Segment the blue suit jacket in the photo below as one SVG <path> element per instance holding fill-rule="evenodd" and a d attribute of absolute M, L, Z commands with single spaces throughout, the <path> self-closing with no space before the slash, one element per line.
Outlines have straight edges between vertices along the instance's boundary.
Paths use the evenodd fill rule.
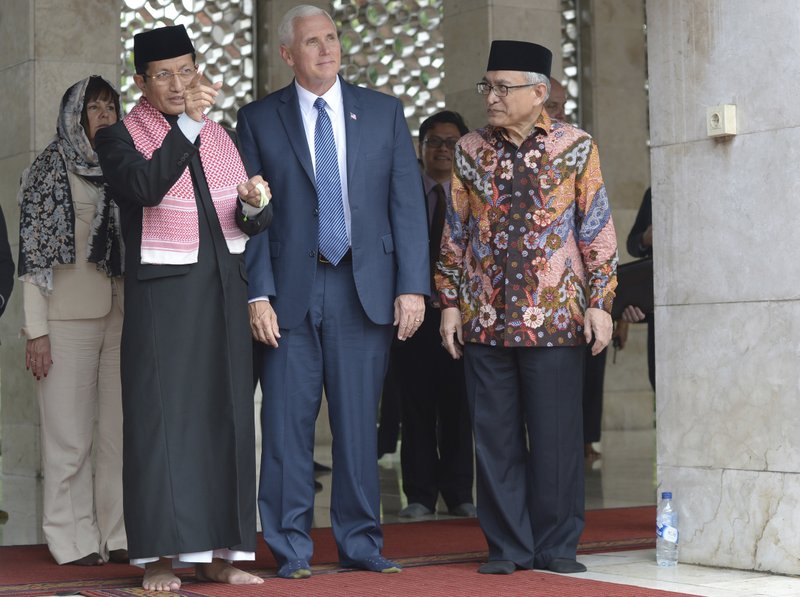
<path fill-rule="evenodd" d="M 360 303 L 370 320 L 377 324 L 390 324 L 393 320 L 393 303 L 396 295 L 408 293 L 430 295 L 427 219 L 419 168 L 401 104 L 396 98 L 342 82 L 342 89 L 346 128 L 347 178 L 351 223 L 353 270 Z M 270 229 L 250 239 L 246 251 L 250 298 L 269 295 L 281 328 L 292 328 L 302 322 L 309 308 L 310 297 L 317 266 L 318 234 L 317 196 L 311 158 L 303 126 L 295 85 L 291 85 L 245 106 L 239 111 L 237 128 L 245 165 L 250 175 L 260 174 L 269 182 L 273 198 L 273 220 Z"/>

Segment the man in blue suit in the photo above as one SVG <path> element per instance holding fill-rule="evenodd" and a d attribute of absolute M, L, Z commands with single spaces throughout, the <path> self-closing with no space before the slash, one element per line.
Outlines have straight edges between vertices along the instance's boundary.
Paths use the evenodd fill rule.
<path fill-rule="evenodd" d="M 265 539 L 278 561 L 280 578 L 305 578 L 311 575 L 312 540 L 314 427 L 324 386 L 333 436 L 332 524 L 342 566 L 380 572 L 399 572 L 399 566 L 383 557 L 376 447 L 377 406 L 386 369 L 393 322 L 402 341 L 417 332 L 425 313 L 424 298 L 430 291 L 426 215 L 419 170 L 401 103 L 395 98 L 345 83 L 339 78 L 340 46 L 336 28 L 327 12 L 305 4 L 288 11 L 279 28 L 281 58 L 292 68 L 296 78 L 290 85 L 239 110 L 237 127 L 247 168 L 269 180 L 273 198 L 273 223 L 270 231 L 251 239 L 246 255 L 250 297 L 250 317 L 254 338 L 267 345 L 261 366 L 263 450 L 258 501 Z"/>

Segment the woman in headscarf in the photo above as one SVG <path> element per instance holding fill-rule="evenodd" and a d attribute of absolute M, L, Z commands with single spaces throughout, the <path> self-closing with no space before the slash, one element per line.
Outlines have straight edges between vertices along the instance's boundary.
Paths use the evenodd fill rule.
<path fill-rule="evenodd" d="M 96 131 L 120 119 L 119 96 L 110 83 L 98 76 L 91 76 L 72 85 L 61 99 L 56 136 L 23 174 L 18 198 L 21 210 L 18 272 L 23 288 L 27 367 L 35 377 L 40 411 L 44 485 L 43 529 L 50 552 L 59 564 L 100 565 L 106 561 L 125 562 L 128 556 L 122 504 L 122 417 L 119 360 L 122 323 L 122 247 L 117 206 L 110 197 L 93 147 Z"/>

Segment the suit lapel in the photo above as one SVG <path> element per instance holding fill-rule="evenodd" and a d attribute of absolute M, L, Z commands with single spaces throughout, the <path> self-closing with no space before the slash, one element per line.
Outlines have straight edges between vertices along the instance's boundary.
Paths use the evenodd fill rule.
<path fill-rule="evenodd" d="M 348 188 L 351 188 L 351 181 L 356 181 L 355 171 L 359 153 L 361 137 L 361 108 L 353 86 L 345 82 L 340 78 L 342 90 L 346 135 L 346 151 Z M 352 193 L 349 193 L 350 197 L 350 203 L 352 204 Z"/>
<path fill-rule="evenodd" d="M 280 117 L 285 129 L 286 135 L 299 162 L 313 184 L 316 185 L 314 173 L 299 106 L 295 84 L 291 84 L 283 90 L 281 97 L 282 104 L 278 110 Z"/>

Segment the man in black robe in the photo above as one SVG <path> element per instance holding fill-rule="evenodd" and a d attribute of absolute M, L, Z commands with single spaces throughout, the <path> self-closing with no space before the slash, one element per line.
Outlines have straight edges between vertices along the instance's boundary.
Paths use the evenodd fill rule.
<path fill-rule="evenodd" d="M 222 84 L 204 85 L 196 67 L 194 50 L 183 25 L 152 30 L 134 37 L 135 81 L 144 95 L 122 122 L 98 132 L 96 146 L 103 172 L 119 204 L 126 248 L 125 303 L 121 361 L 124 434 L 123 473 L 124 507 L 131 562 L 145 567 L 143 586 L 146 590 L 177 591 L 181 580 L 171 571 L 181 563 L 196 566 L 198 578 L 235 584 L 257 584 L 263 580 L 231 566 L 230 561 L 254 559 L 256 531 L 255 443 L 246 276 L 242 254 L 247 237 L 267 228 L 272 214 L 265 182 L 258 176 L 248 180 L 235 146 L 223 128 L 204 117 Z"/>

